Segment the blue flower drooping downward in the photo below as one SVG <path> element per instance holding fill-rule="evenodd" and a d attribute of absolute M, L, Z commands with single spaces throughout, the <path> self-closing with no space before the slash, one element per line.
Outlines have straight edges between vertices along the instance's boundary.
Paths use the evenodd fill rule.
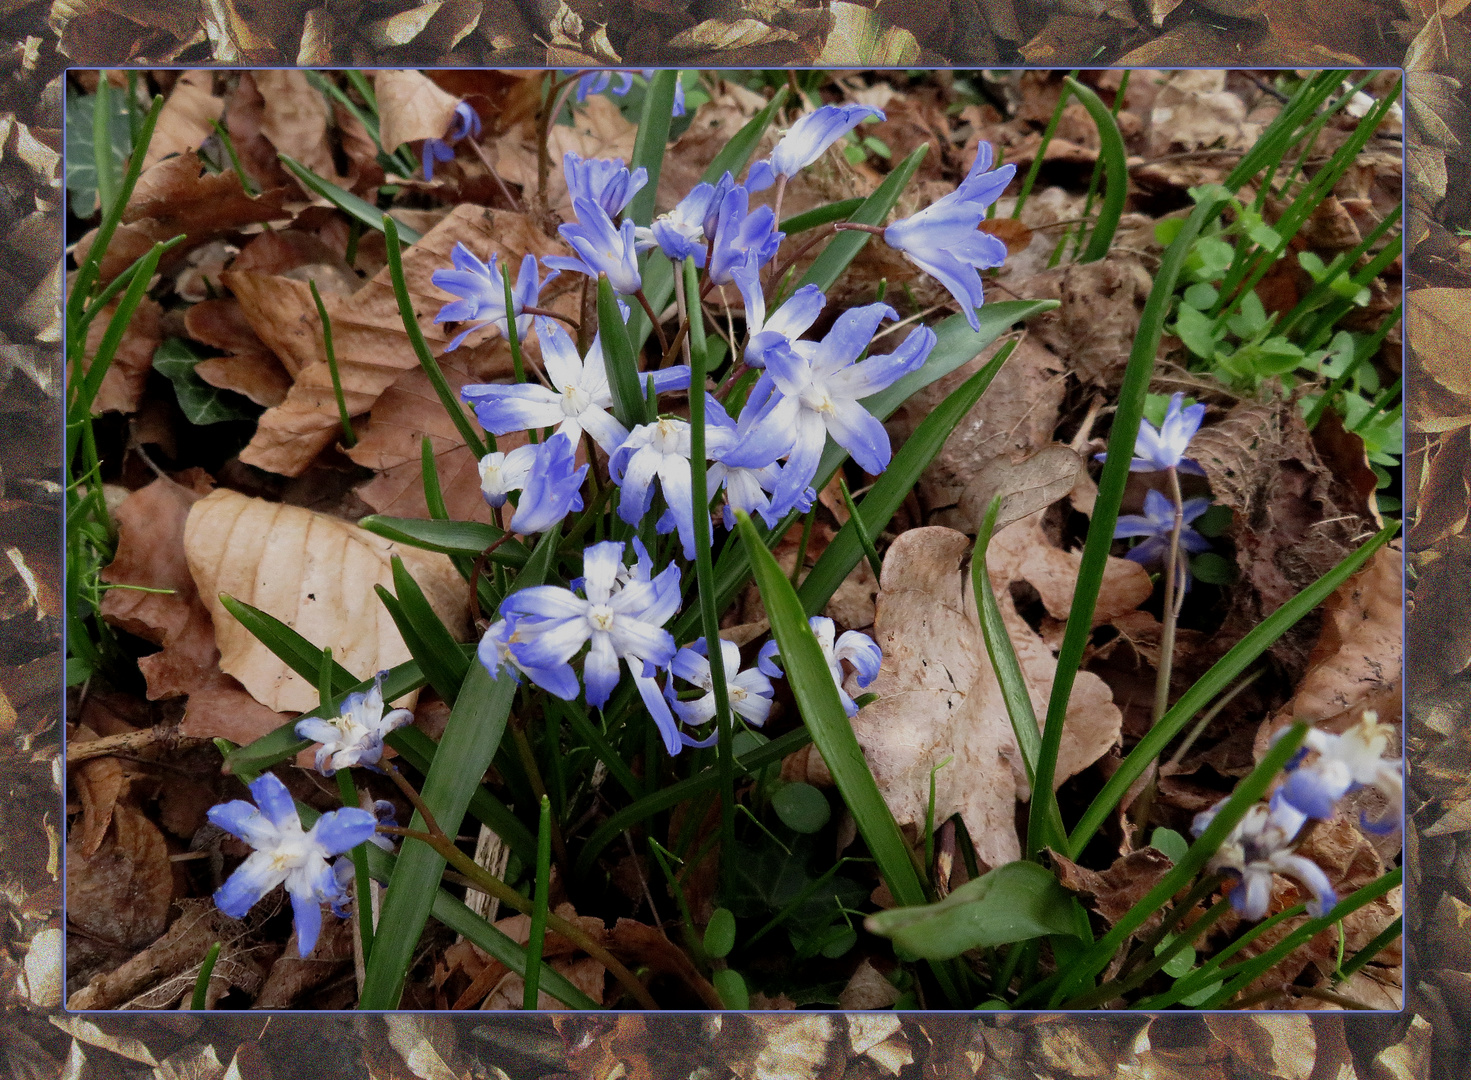
<path fill-rule="evenodd" d="M 867 118 L 885 120 L 885 114 L 879 109 L 865 105 L 849 104 L 824 106 L 802 117 L 785 133 L 769 159 L 755 162 L 748 173 L 747 186 L 751 191 L 762 191 L 779 177 L 792 178 L 802 169 L 816 161 L 826 149 Z"/>
<path fill-rule="evenodd" d="M 858 705 L 843 688 L 844 677 L 841 662 L 846 660 L 853 666 L 857 683 L 860 688 L 866 688 L 878 675 L 882 659 L 881 649 L 869 636 L 857 631 L 847 631 L 835 639 L 835 625 L 832 619 L 822 616 L 814 616 L 809 619 L 809 624 L 822 650 L 846 713 L 850 717 L 857 715 Z M 762 646 L 758 656 L 758 668 L 770 677 L 782 677 L 783 671 L 775 662 L 781 654 L 777 642 L 773 639 Z"/>
<path fill-rule="evenodd" d="M 564 155 L 564 176 L 572 200 L 584 199 L 599 206 L 609 218 L 616 217 L 648 182 L 647 168 L 640 166 L 630 172 L 621 158 L 609 159 L 584 159 L 571 150 Z M 579 209 L 578 217 L 583 220 L 583 213 Z"/>
<path fill-rule="evenodd" d="M 1275 873 L 1292 878 L 1311 895 L 1306 907 L 1310 915 L 1320 917 L 1337 905 L 1337 896 L 1322 868 L 1311 860 L 1292 851 L 1294 842 L 1307 817 L 1286 802 L 1279 790 L 1267 804 L 1259 802 L 1252 806 L 1219 847 L 1206 866 L 1208 872 L 1226 874 L 1237 882 L 1230 892 L 1230 903 L 1243 919 L 1255 921 L 1265 917 L 1272 898 Z M 1214 806 L 1197 814 L 1192 824 L 1192 832 L 1198 837 L 1203 834 L 1227 800 L 1223 799 Z"/>
<path fill-rule="evenodd" d="M 518 507 L 509 524 L 510 531 L 526 535 L 545 532 L 572 512 L 579 511 L 584 507 L 580 487 L 590 465 L 576 466 L 576 442 L 566 434 L 554 434 L 549 439 L 534 448 L 534 457 L 527 475 Z"/>
<path fill-rule="evenodd" d="M 1174 508 L 1170 499 L 1155 489 L 1151 489 L 1145 494 L 1143 515 L 1121 515 L 1117 520 L 1113 538 L 1146 537 L 1144 541 L 1128 551 L 1125 557 L 1145 566 L 1165 557 L 1174 525 Z M 1183 504 L 1182 525 L 1179 541 L 1182 550 L 1195 554 L 1210 550 L 1210 541 L 1188 526 L 1211 506 L 1211 499 L 1203 497 L 1186 499 Z"/>
<path fill-rule="evenodd" d="M 347 897 L 328 860 L 372 838 L 377 824 L 374 814 L 362 809 L 349 807 L 323 814 L 308 832 L 304 832 L 293 799 L 282 781 L 266 772 L 248 786 L 257 806 L 239 799 L 212 807 L 207 814 L 209 822 L 248 843 L 254 850 L 214 894 L 215 905 L 229 917 L 238 919 L 275 887 L 284 883 L 292 902 L 299 952 L 303 958 L 313 950 L 321 927 L 321 902 L 331 903 L 339 909 Z"/>
<path fill-rule="evenodd" d="M 986 208 L 998 198 L 1014 175 L 1016 166 L 1010 164 L 989 172 L 992 156 L 990 143 L 981 142 L 972 170 L 958 188 L 910 217 L 893 223 L 884 232 L 885 243 L 902 253 L 923 270 L 939 280 L 955 298 L 972 329 L 979 330 L 978 308 L 983 304 L 983 290 L 979 270 L 1001 266 L 1007 254 L 1005 242 L 977 228 L 986 216 Z"/>
<path fill-rule="evenodd" d="M 452 252 L 453 269 L 434 270 L 430 280 L 436 287 L 460 298 L 442 308 L 433 321 L 440 323 L 468 321 L 472 323 L 446 345 L 446 351 L 453 351 L 475 330 L 487 325 L 496 325 L 503 335 L 508 333 L 504 282 L 493 252 L 488 265 L 480 260 L 461 243 L 457 243 Z M 532 316 L 523 314 L 525 307 L 537 307 L 540 289 L 558 275 L 555 271 L 539 282 L 536 257 L 528 253 L 523 257 L 517 279 L 512 288 L 513 311 L 519 340 L 524 341 L 530 329 Z"/>
<path fill-rule="evenodd" d="M 1349 793 L 1364 787 L 1375 787 L 1390 803 L 1390 812 L 1382 820 L 1372 821 L 1361 815 L 1360 822 L 1369 831 L 1380 834 L 1391 832 L 1399 825 L 1403 786 L 1400 760 L 1383 758 L 1392 730 L 1378 721 L 1377 712 L 1365 711 L 1358 722 L 1341 735 L 1314 728 L 1309 729 L 1304 744 L 1305 750 L 1317 753 L 1315 759 L 1306 765 L 1297 760 L 1288 766 L 1288 777 L 1280 792 L 1281 796 L 1308 817 L 1326 820 L 1333 818 L 1338 802 Z"/>
<path fill-rule="evenodd" d="M 453 145 L 466 137 L 479 138 L 482 128 L 478 113 L 466 102 L 459 102 L 451 119 L 450 128 L 443 139 L 427 138 L 424 142 L 422 160 L 424 180 L 431 181 L 435 163 L 453 160 L 454 155 Z"/>

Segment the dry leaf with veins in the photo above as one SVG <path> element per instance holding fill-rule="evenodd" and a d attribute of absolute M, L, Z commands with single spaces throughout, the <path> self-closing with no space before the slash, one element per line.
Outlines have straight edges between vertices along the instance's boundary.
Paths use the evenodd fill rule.
<path fill-rule="evenodd" d="M 225 102 L 211 93 L 215 73 L 208 69 L 181 73 L 160 112 L 152 139 L 146 151 L 143 167 L 144 171 L 165 158 L 199 148 L 214 132 L 213 122 L 222 118 Z"/>
<path fill-rule="evenodd" d="M 868 689 L 879 696 L 852 720 L 854 731 L 886 802 L 900 825 L 922 825 L 927 815 L 931 771 L 949 756 L 954 759 L 935 773 L 934 822 L 960 813 L 981 862 L 994 867 L 1021 857 L 1014 823 L 1016 800 L 1028 796 L 1010 720 L 981 636 L 970 582 L 971 538 L 948 528 L 928 527 L 904 532 L 885 556 L 874 635 L 884 654 L 880 675 Z M 996 534 L 988 561 L 995 593 L 1039 717 L 1044 717 L 1056 664 L 1050 649 L 1017 613 L 1010 598 L 1009 583 L 1024 578 L 1023 563 L 1038 538 L 1026 528 L 1029 518 Z M 1069 705 L 1056 775 L 1058 785 L 1102 756 L 1118 739 L 1122 717 L 1106 684 L 1094 674 L 1080 672 Z M 809 749 L 806 768 L 814 779 L 826 779 L 820 756 Z"/>
<path fill-rule="evenodd" d="M 468 619 L 468 588 L 447 557 L 398 545 L 335 518 L 221 489 L 196 504 L 189 513 L 184 536 L 189 567 L 214 620 L 222 670 L 236 677 L 258 702 L 278 711 L 315 709 L 319 699 L 316 687 L 284 664 L 225 610 L 218 598 L 222 592 L 275 616 L 319 647 L 332 647 L 335 660 L 362 680 L 410 659 L 409 651 L 373 588 L 377 583 L 393 590 L 389 556 L 399 555 L 452 635 L 465 639 Z"/>
<path fill-rule="evenodd" d="M 374 87 L 379 109 L 381 142 L 390 153 L 405 143 L 430 138 L 444 138 L 460 100 L 441 89 L 423 73 L 412 70 L 378 71 L 374 77 Z"/>

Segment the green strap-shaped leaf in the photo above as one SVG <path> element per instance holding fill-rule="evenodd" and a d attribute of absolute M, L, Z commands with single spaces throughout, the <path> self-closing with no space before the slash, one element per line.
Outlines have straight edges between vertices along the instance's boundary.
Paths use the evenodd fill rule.
<path fill-rule="evenodd" d="M 376 230 L 383 231 L 383 212 L 357 196 L 325 180 L 300 163 L 285 154 L 277 155 L 286 166 L 311 192 L 327 200 L 354 219 Z M 417 243 L 423 236 L 417 231 L 394 220 L 398 233 L 398 239 L 405 244 Z"/>
<path fill-rule="evenodd" d="M 1106 180 L 1105 195 L 1087 245 L 1080 261 L 1089 262 L 1103 258 L 1108 253 L 1126 202 L 1129 180 L 1125 145 L 1114 116 L 1094 91 L 1071 77 L 1065 77 L 1065 83 L 1083 105 L 1094 121 L 1099 133 Z"/>
<path fill-rule="evenodd" d="M 638 225 L 648 225 L 652 220 L 655 198 L 670 129 L 675 88 L 680 72 L 674 69 L 664 69 L 655 73 L 647 85 L 629 167 L 631 171 L 643 166 L 647 171 L 649 181 L 634 197 L 625 212 Z"/>
<path fill-rule="evenodd" d="M 605 275 L 599 275 L 597 289 L 599 332 L 615 417 L 629 430 L 648 421 L 645 397 L 639 379 L 636 356 L 610 283 Z"/>
<path fill-rule="evenodd" d="M 367 515 L 358 522 L 359 527 L 390 540 L 418 548 L 450 555 L 477 556 L 505 535 L 502 531 L 490 525 L 467 521 L 411 519 L 379 515 Z M 503 540 L 489 558 L 498 564 L 517 569 L 525 566 L 529 551 L 518 539 Z"/>
<path fill-rule="evenodd" d="M 500 743 L 518 684 L 511 677 L 492 678 L 483 663 L 471 663 L 421 791 L 423 800 L 447 834 L 455 837 L 468 805 Z M 444 868 L 444 859 L 425 843 L 406 839 L 382 906 L 379 935 L 366 971 L 359 1007 L 365 1009 L 396 1008 L 413 953 L 432 906 Z M 540 584 L 549 572 L 560 537 L 559 526 L 544 534 L 516 582 L 518 589 Z M 422 831 L 427 827 L 417 811 L 410 827 Z"/>

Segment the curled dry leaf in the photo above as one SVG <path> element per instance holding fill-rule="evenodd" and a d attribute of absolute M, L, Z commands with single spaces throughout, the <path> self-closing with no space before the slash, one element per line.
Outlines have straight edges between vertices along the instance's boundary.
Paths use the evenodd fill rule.
<path fill-rule="evenodd" d="M 111 756 L 84 762 L 74 773 L 73 782 L 77 794 L 81 800 L 83 813 L 80 829 L 73 837 L 74 848 L 84 857 L 92 857 L 100 847 L 110 825 L 117 801 L 126 784 L 122 763 Z"/>
<path fill-rule="evenodd" d="M 206 299 L 191 306 L 185 316 L 185 326 L 191 338 L 232 354 L 200 361 L 194 368 L 196 374 L 210 385 L 240 393 L 261 406 L 271 407 L 283 403 L 291 384 L 291 377 L 276 356 L 250 328 L 237 299 Z"/>
<path fill-rule="evenodd" d="M 375 583 L 392 589 L 390 555 L 399 555 L 452 635 L 463 641 L 468 627 L 468 589 L 447 557 L 397 545 L 338 519 L 220 489 L 193 506 L 185 528 L 185 550 L 191 572 L 214 620 L 222 670 L 238 678 L 255 699 L 271 709 L 305 711 L 319 703 L 316 687 L 289 668 L 227 613 L 217 597 L 221 592 L 268 612 L 320 647 L 332 647 L 335 660 L 362 679 L 411 658 L 396 627 L 372 589 Z"/>
<path fill-rule="evenodd" d="M 1098 872 L 1078 865 L 1055 852 L 1051 853 L 1053 864 L 1064 887 L 1087 898 L 1090 910 L 1095 911 L 1111 927 L 1140 900 L 1151 891 L 1172 868 L 1171 860 L 1155 848 L 1146 847 L 1119 857 L 1106 871 Z M 1153 917 L 1142 929 L 1147 934 L 1159 920 Z"/>
<path fill-rule="evenodd" d="M 931 771 L 947 757 L 954 759 L 935 773 L 934 820 L 938 823 L 959 812 L 982 862 L 993 867 L 1021 857 L 1014 822 L 1016 800 L 1027 795 L 1009 717 L 980 633 L 968 566 L 972 543 L 964 534 L 937 526 L 906 531 L 892 544 L 885 557 L 874 635 L 885 655 L 879 676 L 869 689 L 879 696 L 853 719 L 853 728 L 885 799 L 900 825 L 923 823 L 928 807 Z M 1018 615 L 1010 598 L 1009 583 L 1023 578 L 1022 556 L 1036 541 L 1028 535 L 1008 546 L 999 542 L 1020 528 L 1014 525 L 995 536 L 989 563 L 993 586 L 1039 716 L 1044 716 L 1056 664 L 1050 649 Z M 1122 716 L 1100 678 L 1083 671 L 1073 689 L 1057 769 L 1058 785 L 1102 755 L 1117 740 Z M 809 752 L 807 766 L 813 778 L 824 779 L 820 759 Z"/>
<path fill-rule="evenodd" d="M 403 144 L 429 138 L 442 138 L 449 128 L 459 101 L 421 72 L 413 70 L 387 70 L 374 73 L 374 88 L 379 108 L 380 138 L 384 147 L 391 152 Z"/>
<path fill-rule="evenodd" d="M 187 235 L 190 244 L 196 244 L 245 225 L 277 220 L 286 216 L 282 205 L 288 189 L 274 189 L 255 197 L 245 191 L 238 176 L 233 170 L 212 174 L 205 170 L 197 152 L 189 150 L 176 157 L 162 161 L 141 175 L 123 215 L 124 223 L 152 222 L 157 239 L 167 239 L 180 233 Z"/>
<path fill-rule="evenodd" d="M 322 343 L 320 322 L 305 282 L 282 276 L 230 271 L 223 278 L 235 294 L 251 327 L 296 376 L 285 402 L 263 414 L 251 443 L 240 457 L 246 463 L 290 476 L 298 475 L 338 433 L 340 421 Z M 344 397 L 351 415 L 367 412 L 394 381 L 419 364 L 403 328 L 387 267 L 350 296 L 324 296 L 331 321 Z M 515 265 L 525 251 L 542 256 L 565 249 L 536 230 L 525 216 L 460 204 L 403 255 L 406 284 L 421 328 L 432 352 L 439 355 L 452 334 L 432 318 L 451 297 L 432 286 L 432 272 L 449 264 L 455 243 L 463 243 L 482 259 L 493 252 Z M 479 352 L 499 333 L 491 327 L 472 336 L 460 349 L 472 349 L 468 367 L 481 363 Z M 508 359 L 499 364 L 479 367 L 484 376 L 510 374 Z"/>
<path fill-rule="evenodd" d="M 135 807 L 121 802 L 113 809 L 112 827 L 97 850 L 89 857 L 70 844 L 66 864 L 68 921 L 91 937 L 133 948 L 153 941 L 165 930 L 173 886 L 173 875 L 165 839 L 156 826 Z"/>
<path fill-rule="evenodd" d="M 1058 444 L 1047 446 L 1020 461 L 1004 454 L 981 466 L 964 491 L 959 507 L 962 518 L 979 524 L 983 522 L 993 500 L 998 496 L 1003 497 L 994 528 L 1000 529 L 1047 507 L 1070 493 L 1085 473 L 1082 458 L 1069 447 Z"/>

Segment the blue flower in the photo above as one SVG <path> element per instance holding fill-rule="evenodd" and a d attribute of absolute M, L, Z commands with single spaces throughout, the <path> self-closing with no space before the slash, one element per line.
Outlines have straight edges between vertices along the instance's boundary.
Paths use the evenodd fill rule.
<path fill-rule="evenodd" d="M 315 766 L 324 776 L 331 776 L 339 769 L 356 765 L 373 766 L 381 759 L 384 735 L 413 720 L 412 711 L 398 708 L 385 714 L 381 687 L 387 671 L 379 671 L 370 690 L 347 695 L 341 703 L 339 715 L 329 719 L 310 717 L 300 720 L 295 729 L 298 737 L 320 743 L 315 758 Z"/>
<path fill-rule="evenodd" d="M 629 71 L 615 72 L 607 70 L 600 70 L 586 73 L 579 78 L 576 94 L 576 98 L 579 103 L 585 102 L 589 94 L 600 93 L 608 88 L 612 78 L 616 73 L 621 84 L 610 92 L 617 96 L 624 96 L 632 89 L 633 77 Z"/>
<path fill-rule="evenodd" d="M 321 902 L 340 905 L 346 897 L 327 858 L 347 851 L 372 838 L 377 823 L 374 814 L 358 808 L 345 808 L 323 814 L 309 832 L 303 832 L 294 801 L 283 783 L 272 773 L 264 773 L 248 786 L 257 806 L 239 799 L 210 808 L 206 816 L 212 824 L 247 842 L 254 850 L 214 894 L 215 905 L 230 918 L 242 919 L 252 906 L 283 882 L 292 899 L 299 953 L 303 958 L 313 950 L 321 928 Z"/>
<path fill-rule="evenodd" d="M 710 280 L 716 284 L 726 284 L 735 280 L 734 273 L 739 269 L 752 270 L 769 262 L 775 255 L 785 235 L 775 229 L 775 216 L 771 207 L 763 206 L 749 211 L 749 191 L 743 186 L 733 186 L 721 199 L 715 224 L 709 270 Z"/>
<path fill-rule="evenodd" d="M 436 324 L 468 321 L 472 323 L 448 344 L 445 351 L 455 350 L 471 332 L 486 325 L 496 325 L 504 336 L 508 333 L 504 283 L 494 252 L 488 265 L 482 262 L 460 242 L 452 251 L 453 269 L 434 271 L 430 278 L 435 287 L 460 298 L 441 308 L 435 319 Z M 527 254 L 523 257 L 517 279 L 512 288 L 513 309 L 518 339 L 524 342 L 531 325 L 531 316 L 523 314 L 524 307 L 537 307 L 540 289 L 558 275 L 554 272 L 539 282 L 535 255 Z"/>
<path fill-rule="evenodd" d="M 1130 469 L 1136 472 L 1163 471 L 1173 467 L 1182 472 L 1205 476 L 1205 471 L 1197 462 L 1183 457 L 1190 442 L 1197 432 L 1206 412 L 1206 406 L 1201 402 L 1182 409 L 1184 394 L 1178 391 L 1172 397 L 1162 424 L 1157 430 L 1147 419 L 1141 419 Z M 1107 454 L 1097 454 L 1097 460 L 1106 460 Z"/>
<path fill-rule="evenodd" d="M 652 423 L 636 427 L 609 460 L 611 478 L 620 488 L 619 515 L 626 523 L 637 524 L 649 510 L 653 495 L 653 482 L 657 477 L 668 509 L 655 525 L 660 534 L 678 530 L 686 559 L 694 559 L 696 518 L 692 500 L 690 457 L 691 449 L 689 422 L 674 418 L 664 418 Z M 702 513 L 703 527 L 709 531 L 708 515 Z"/>
<path fill-rule="evenodd" d="M 993 152 L 989 143 L 982 142 L 970 173 L 955 190 L 910 217 L 893 223 L 884 232 L 884 240 L 922 269 L 940 281 L 955 298 L 972 329 L 979 330 L 977 310 L 983 303 L 983 288 L 978 269 L 1001 266 L 1007 254 L 1005 242 L 977 228 L 984 219 L 987 207 L 996 200 L 1016 173 L 1014 164 L 989 172 Z"/>
<path fill-rule="evenodd" d="M 775 461 L 759 464 L 733 464 L 743 459 L 739 451 L 761 418 L 759 410 L 748 409 L 743 412 L 738 423 L 731 420 L 719 400 L 706 393 L 707 439 L 706 449 L 710 462 L 707 472 L 708 491 L 712 493 L 724 488 L 726 495 L 723 518 L 726 527 L 731 530 L 735 526 L 734 510 L 740 510 L 750 514 L 760 514 L 770 528 L 775 526 L 784 512 L 773 508 L 769 495 L 779 484 L 782 471 Z M 810 499 L 798 507 L 804 511 L 810 507 Z"/>
<path fill-rule="evenodd" d="M 689 701 L 679 701 L 672 678 L 666 690 L 673 710 L 686 725 L 699 726 L 713 719 L 717 713 L 710 664 L 705 638 L 701 637 L 692 645 L 679 650 L 670 665 L 671 674 L 705 691 L 704 697 Z M 769 715 L 774 689 L 768 676 L 757 668 L 740 670 L 740 649 L 734 642 L 721 640 L 720 645 L 726 681 L 728 701 L 732 710 L 754 725 L 763 725 Z M 708 741 L 697 742 L 685 737 L 687 745 L 710 745 L 719 734 L 714 732 Z"/>
<path fill-rule="evenodd" d="M 518 507 L 509 524 L 510 531 L 525 535 L 544 532 L 565 518 L 568 513 L 582 510 L 583 506 L 580 487 L 590 465 L 576 466 L 576 442 L 566 434 L 556 434 L 533 449 L 533 459 Z"/>
<path fill-rule="evenodd" d="M 764 294 L 759 282 L 759 274 L 742 269 L 735 277 L 745 303 L 748 340 L 743 359 L 749 367 L 765 368 L 767 352 L 796 340 L 812 326 L 822 312 L 826 302 L 825 296 L 814 283 L 796 290 L 768 320 L 766 316 Z"/>
<path fill-rule="evenodd" d="M 398 822 L 396 818 L 396 810 L 393 803 L 387 800 L 378 799 L 374 801 L 372 810 L 378 827 L 398 827 Z M 379 833 L 375 833 L 368 841 L 386 852 L 393 853 L 395 845 L 391 836 Z M 339 917 L 344 917 L 339 910 Z"/>
<path fill-rule="evenodd" d="M 1174 525 L 1174 507 L 1170 499 L 1155 489 L 1151 489 L 1145 494 L 1143 515 L 1121 515 L 1117 520 L 1113 538 L 1144 537 L 1148 538 L 1125 553 L 1128 559 L 1146 565 L 1165 557 Z M 1201 497 L 1185 500 L 1183 504 L 1182 525 L 1179 542 L 1182 549 L 1193 554 L 1210 550 L 1210 542 L 1188 525 L 1211 506 L 1210 498 Z"/>
<path fill-rule="evenodd" d="M 847 631 L 834 641 L 835 625 L 832 619 L 822 616 L 814 616 L 809 619 L 809 624 L 822 650 L 846 713 L 850 718 L 858 713 L 858 706 L 843 688 L 844 677 L 841 662 L 846 660 L 854 667 L 857 686 L 865 689 L 878 675 L 882 659 L 881 649 L 869 636 L 857 631 Z M 770 677 L 782 677 L 783 671 L 775 662 L 779 657 L 779 647 L 774 638 L 762 646 L 758 655 L 758 668 Z"/>
<path fill-rule="evenodd" d="M 526 484 L 536 457 L 536 446 L 528 443 L 507 452 L 496 451 L 487 454 L 478 461 L 478 469 L 482 494 L 487 504 L 497 509 L 504 505 L 510 492 L 522 489 Z"/>
<path fill-rule="evenodd" d="M 1370 821 L 1361 814 L 1360 823 L 1371 832 L 1383 834 L 1393 831 L 1399 823 L 1403 787 L 1399 760 L 1382 758 L 1391 734 L 1391 728 L 1378 722 L 1377 713 L 1366 710 L 1359 722 L 1340 735 L 1311 727 L 1304 741 L 1304 747 L 1318 756 L 1306 766 L 1297 760 L 1288 766 L 1288 777 L 1280 791 L 1281 797 L 1308 817 L 1326 820 L 1333 818 L 1338 803 L 1347 793 L 1372 785 L 1390 802 L 1390 813 L 1382 821 Z"/>
<path fill-rule="evenodd" d="M 602 206 L 583 197 L 578 197 L 573 200 L 578 222 L 559 226 L 559 235 L 577 252 L 577 257 L 561 256 L 544 256 L 543 261 L 548 266 L 585 274 L 595 279 L 601 274 L 606 274 L 615 292 L 625 295 L 635 295 L 641 288 L 641 278 L 637 260 L 635 226 L 632 220 L 624 220 L 620 230 Z"/>
<path fill-rule="evenodd" d="M 462 101 L 457 106 L 451 120 L 451 125 L 444 139 L 430 138 L 425 140 L 423 150 L 423 169 L 425 181 L 431 180 L 435 161 L 446 162 L 454 159 L 453 144 L 467 137 L 479 138 L 482 129 L 480 118 L 473 107 Z"/>
<path fill-rule="evenodd" d="M 677 651 L 673 639 L 663 626 L 678 610 L 681 598 L 679 566 L 671 564 L 651 580 L 620 580 L 624 544 L 607 540 L 584 549 L 583 597 L 556 586 L 534 586 L 513 593 L 501 603 L 501 614 L 516 621 L 508 647 L 518 666 L 538 685 L 568 701 L 575 697 L 575 680 L 571 680 L 572 693 L 568 693 L 571 658 L 589 644 L 582 671 L 588 704 L 602 707 L 619 680 L 620 660 L 626 661 L 643 700 L 661 730 L 670 754 L 678 754 L 681 745 L 676 724 L 650 669 L 666 667 Z"/>
<path fill-rule="evenodd" d="M 461 390 L 462 399 L 472 404 L 483 428 L 499 436 L 515 431 L 554 426 L 575 443 L 585 430 L 610 455 L 627 439 L 628 431 L 608 411 L 613 403 L 599 337 L 595 337 L 585 359 L 579 355 L 569 335 L 556 322 L 540 317 L 534 322 L 541 349 L 544 369 L 555 390 L 533 383 L 509 384 L 471 384 Z M 641 380 L 651 380 L 657 393 L 688 386 L 689 366 L 679 365 L 641 376 Z"/>
<path fill-rule="evenodd" d="M 891 307 L 880 303 L 844 311 L 822 342 L 799 341 L 771 349 L 766 356 L 766 368 L 746 407 L 763 410 L 741 447 L 726 459 L 731 464 L 757 466 L 785 453 L 791 454 L 772 502 L 785 508 L 814 478 L 828 434 L 868 472 L 876 475 L 886 468 L 891 456 L 890 441 L 882 423 L 860 403 L 924 364 L 937 339 L 928 327 L 918 327 L 893 353 L 854 362 L 869 345 L 881 319 L 898 317 Z"/>
<path fill-rule="evenodd" d="M 657 247 L 671 260 L 681 262 L 687 257 L 694 257 L 696 267 L 703 268 L 706 262 L 707 238 L 704 228 L 706 220 L 710 218 L 716 186 L 702 182 L 694 187 L 670 212 L 657 216 L 650 227 L 635 227 L 636 245 L 641 253 Z"/>
<path fill-rule="evenodd" d="M 748 173 L 747 186 L 751 191 L 759 191 L 771 185 L 778 176 L 790 178 L 815 161 L 830 146 L 867 118 L 885 119 L 885 114 L 879 109 L 866 105 L 850 104 L 824 106 L 802 117 L 785 133 L 769 159 L 755 162 Z"/>
<path fill-rule="evenodd" d="M 1279 790 L 1268 803 L 1256 803 L 1229 834 L 1206 865 L 1207 872 L 1226 874 L 1237 880 L 1230 893 L 1231 906 L 1246 920 L 1255 921 L 1266 915 L 1272 897 L 1275 873 L 1292 878 L 1308 891 L 1311 897 L 1307 904 L 1308 912 L 1315 917 L 1323 916 L 1337 904 L 1337 896 L 1326 875 L 1318 865 L 1305 857 L 1291 853 L 1291 848 L 1307 817 L 1285 801 Z M 1195 836 L 1201 836 L 1227 800 L 1223 799 L 1213 807 L 1196 815 L 1191 828 Z"/>
<path fill-rule="evenodd" d="M 584 159 L 570 150 L 564 156 L 564 176 L 575 207 L 577 199 L 584 199 L 599 206 L 609 218 L 616 217 L 648 182 L 647 168 L 641 166 L 631 172 L 626 168 L 622 159 Z M 577 209 L 578 219 L 585 219 L 584 211 Z"/>

